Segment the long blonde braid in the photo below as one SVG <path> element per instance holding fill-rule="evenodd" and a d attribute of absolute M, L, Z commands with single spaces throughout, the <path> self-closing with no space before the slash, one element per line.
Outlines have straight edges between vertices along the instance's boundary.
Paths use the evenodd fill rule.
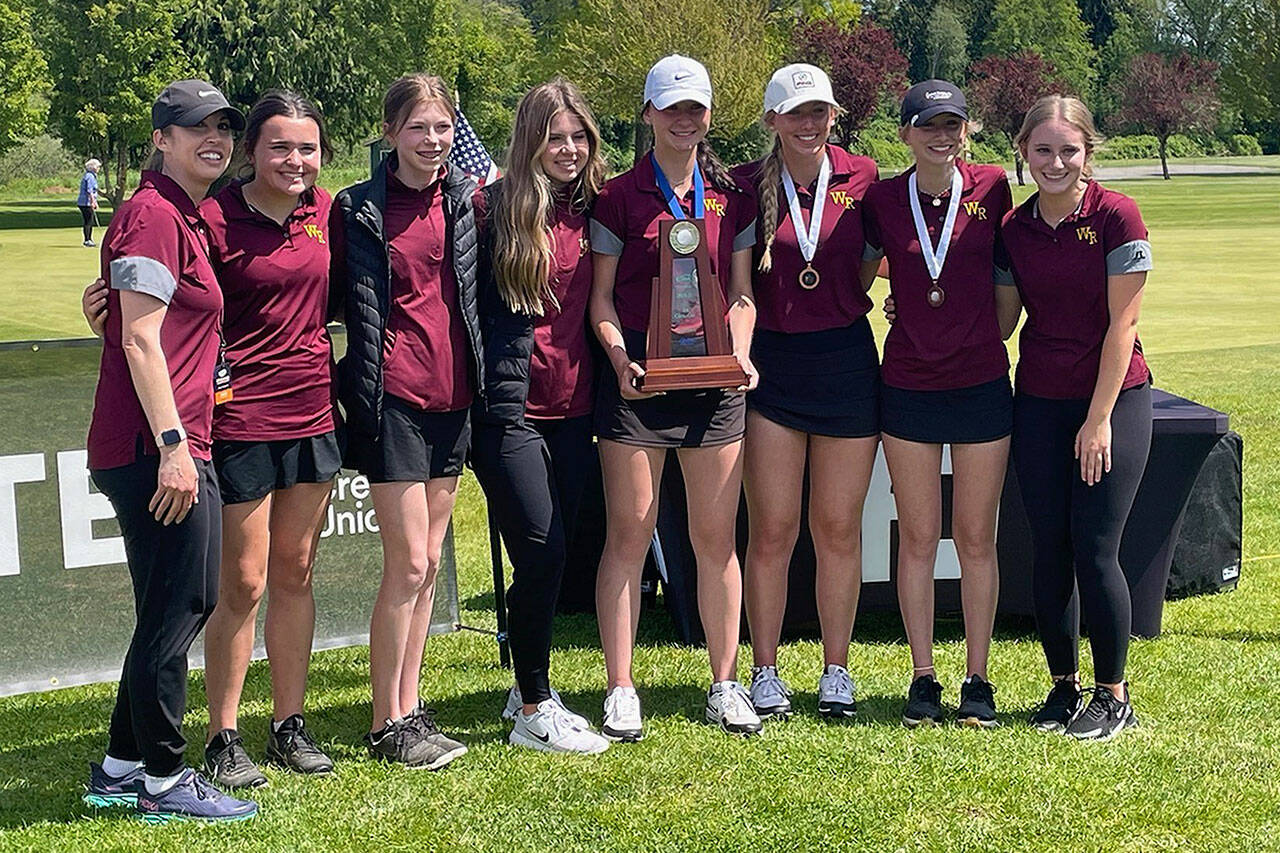
<path fill-rule="evenodd" d="M 783 164 L 780 139 L 775 135 L 773 147 L 768 155 L 762 160 L 757 172 L 757 184 L 759 200 L 759 213 L 763 236 L 763 250 L 758 266 L 759 271 L 768 272 L 772 266 L 771 250 L 776 234 L 779 218 L 778 185 Z"/>

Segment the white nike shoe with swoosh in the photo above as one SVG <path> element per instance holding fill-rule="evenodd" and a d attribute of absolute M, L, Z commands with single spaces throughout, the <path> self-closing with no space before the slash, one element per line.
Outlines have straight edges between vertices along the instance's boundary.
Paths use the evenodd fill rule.
<path fill-rule="evenodd" d="M 501 715 L 502 720 L 514 721 L 517 715 L 521 712 L 523 705 L 522 695 L 519 687 L 517 683 L 510 688 L 505 706 Z M 592 727 L 589 720 L 583 716 L 569 710 L 565 704 L 561 696 L 555 688 L 550 688 L 550 698 L 560 706 L 570 717 L 574 724 L 580 728 L 588 729 Z"/>
<path fill-rule="evenodd" d="M 535 714 L 527 715 L 518 711 L 508 741 L 513 745 L 526 747 L 541 751 L 561 753 L 596 754 L 605 751 L 610 743 L 599 734 L 591 730 L 578 727 L 573 720 L 573 716 L 554 700 L 548 699 L 538 704 Z"/>
<path fill-rule="evenodd" d="M 640 700 L 634 687 L 617 686 L 610 690 L 604 701 L 604 721 L 602 727 L 602 734 L 612 741 L 637 742 L 643 738 L 643 730 Z"/>

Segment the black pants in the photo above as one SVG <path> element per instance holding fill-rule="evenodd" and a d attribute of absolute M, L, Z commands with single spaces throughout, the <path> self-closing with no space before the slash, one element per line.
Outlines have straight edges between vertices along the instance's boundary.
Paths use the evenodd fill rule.
<path fill-rule="evenodd" d="M 551 697 L 548 673 L 553 620 L 565 564 L 567 544 L 572 536 L 586 478 L 586 467 L 591 461 L 591 416 L 557 420 L 531 420 L 522 425 L 473 424 L 472 464 L 487 499 L 488 510 L 494 516 L 513 567 L 513 578 L 507 595 L 508 633 L 516 679 L 524 702 L 533 704 Z"/>
<path fill-rule="evenodd" d="M 122 760 L 144 760 L 147 773 L 156 776 L 173 775 L 183 766 L 186 741 L 181 730 L 186 703 L 187 651 L 216 605 L 221 548 L 221 506 L 216 476 L 212 463 L 196 460 L 199 482 L 199 501 L 180 524 L 161 525 L 147 508 L 156 489 L 158 457 L 145 457 L 128 466 L 92 471 L 93 482 L 108 497 L 116 513 L 123 536 L 134 593 L 136 625 L 124 663 L 116 702 L 110 724 L 108 754 Z"/>
<path fill-rule="evenodd" d="M 90 206 L 81 205 L 79 209 L 82 215 L 82 223 L 85 243 L 91 241 L 94 218 L 94 209 Z"/>
<path fill-rule="evenodd" d="M 1152 431 L 1152 403 L 1149 383 L 1121 392 L 1112 413 L 1112 469 L 1091 487 L 1081 479 L 1079 461 L 1074 458 L 1074 440 L 1087 415 L 1089 400 L 1052 400 L 1019 393 L 1015 398 L 1012 454 L 1034 542 L 1033 594 L 1037 624 L 1051 674 L 1061 676 L 1077 672 L 1080 608 L 1088 624 L 1097 683 L 1111 684 L 1123 681 L 1132 617 L 1129 589 L 1118 560 L 1121 537 L 1147 463 Z"/>

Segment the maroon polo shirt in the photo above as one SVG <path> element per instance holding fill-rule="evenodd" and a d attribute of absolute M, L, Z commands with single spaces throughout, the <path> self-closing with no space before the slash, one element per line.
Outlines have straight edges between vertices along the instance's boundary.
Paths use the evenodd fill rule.
<path fill-rule="evenodd" d="M 110 285 L 99 377 L 87 443 L 89 468 L 101 470 L 135 463 L 139 447 L 146 456 L 158 454 L 153 433 L 136 392 L 122 346 L 121 290 L 150 294 L 168 305 L 159 334 L 179 418 L 187 434 L 192 457 L 209 461 L 213 407 L 213 374 L 219 350 L 218 327 L 224 300 L 208 256 L 206 227 L 194 202 L 176 182 L 159 172 L 144 171 L 137 191 L 113 215 L 101 245 L 101 275 Z"/>
<path fill-rule="evenodd" d="M 660 256 L 658 242 L 660 223 L 673 217 L 656 182 L 652 159 L 647 153 L 628 171 L 607 182 L 596 200 L 591 217 L 590 238 L 592 251 L 619 257 L 614 289 L 615 305 L 622 327 L 639 332 L 647 332 L 653 279 L 659 275 Z M 755 211 L 749 198 L 737 190 L 727 192 L 712 186 L 708 180 L 705 188 L 704 205 L 711 271 L 717 278 L 726 302 L 733 251 L 752 247 L 755 240 Z M 679 202 L 688 217 L 692 218 L 693 187 Z"/>
<path fill-rule="evenodd" d="M 445 217 L 440 179 L 420 191 L 410 188 L 388 170 L 384 229 L 389 245 L 391 269 L 391 303 L 384 346 L 384 389 L 423 411 L 455 411 L 471 405 L 472 393 L 467 361 L 468 348 L 452 261 L 453 253 Z"/>
<path fill-rule="evenodd" d="M 530 370 L 530 385 L 526 408 L 527 415 L 534 418 L 561 418 L 582 416 L 591 412 L 593 403 L 593 362 L 588 343 L 586 314 L 592 282 L 592 268 L 587 217 L 582 213 L 573 211 L 567 201 L 558 200 L 551 228 L 552 245 L 554 256 L 551 282 L 559 307 L 544 300 L 544 313 L 535 319 L 533 347 Z"/>
<path fill-rule="evenodd" d="M 247 204 L 240 182 L 234 182 L 199 206 L 209 228 L 210 254 L 224 297 L 223 334 L 232 377 L 233 399 L 215 407 L 213 433 L 217 440 L 266 441 L 311 437 L 334 430 L 333 377 L 329 336 L 325 327 L 330 261 L 328 234 L 331 197 L 318 186 L 304 193 L 295 209 L 282 225 Z"/>
<path fill-rule="evenodd" d="M 1016 380 L 1018 391 L 1036 396 L 1059 399 L 1091 399 L 1097 381 L 1102 347 L 1109 325 L 1108 276 L 1150 270 L 1152 265 L 1148 232 L 1133 199 L 1090 181 L 1078 209 L 1053 229 L 1040 217 L 1037 194 L 1004 217 L 1003 242 L 1028 316 L 1020 335 Z M 1151 377 L 1140 344 L 1136 339 L 1122 388 L 1137 387 Z"/>
<path fill-rule="evenodd" d="M 897 316 L 884 342 L 882 377 L 889 386 L 910 390 L 945 390 L 969 387 L 992 381 L 1009 372 L 1008 358 L 998 324 L 995 302 L 995 258 L 1002 253 L 998 245 L 998 226 L 1012 205 L 1010 189 L 1003 168 L 955 161 L 964 185 L 948 254 L 938 284 L 945 292 L 945 301 L 940 308 L 931 307 L 926 298 L 932 282 L 922 254 L 908 200 L 908 177 L 912 170 L 873 185 L 865 194 L 863 206 L 867 259 L 884 256 L 888 258 L 890 290 L 896 305 Z M 938 207 L 931 206 L 931 196 L 920 193 L 920 205 L 935 248 L 946 218 L 949 190 Z"/>
<path fill-rule="evenodd" d="M 757 327 L 791 334 L 847 327 L 869 312 L 873 305 L 858 279 L 864 242 L 861 202 L 869 186 L 879 178 L 875 162 L 868 157 L 856 156 L 835 145 L 827 145 L 827 154 L 832 167 L 814 267 L 821 277 L 818 286 L 812 290 L 801 288 L 798 279 L 806 264 L 801 253 L 783 182 L 777 182 L 778 221 L 771 253 L 772 266 L 767 273 L 758 269 L 763 249 L 763 234 L 758 220 L 753 257 L 753 291 L 757 307 Z M 734 168 L 733 174 L 759 212 L 758 186 L 762 160 Z M 813 208 L 817 181 L 807 187 L 797 186 L 797 199 L 806 219 L 800 227 L 807 233 Z"/>

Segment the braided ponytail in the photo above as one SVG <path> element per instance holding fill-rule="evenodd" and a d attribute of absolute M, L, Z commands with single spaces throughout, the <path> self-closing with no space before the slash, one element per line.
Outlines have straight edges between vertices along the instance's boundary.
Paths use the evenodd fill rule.
<path fill-rule="evenodd" d="M 698 165 L 708 183 L 720 191 L 737 191 L 737 186 L 730 175 L 729 170 L 715 153 L 708 142 L 704 139 L 698 143 L 696 157 Z"/>
<path fill-rule="evenodd" d="M 759 214 L 763 237 L 763 251 L 758 266 L 759 271 L 768 272 L 772 266 L 771 250 L 776 234 L 779 219 L 778 188 L 782 165 L 781 142 L 775 135 L 774 144 L 769 154 L 762 160 L 757 173 L 757 184 L 759 199 Z"/>

